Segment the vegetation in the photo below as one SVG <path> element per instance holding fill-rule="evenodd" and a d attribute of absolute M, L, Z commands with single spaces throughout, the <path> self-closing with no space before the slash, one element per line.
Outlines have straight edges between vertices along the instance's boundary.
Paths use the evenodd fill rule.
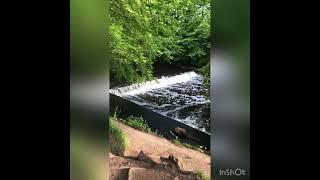
<path fill-rule="evenodd" d="M 142 117 L 136 117 L 132 116 L 132 115 L 124 119 L 117 117 L 117 111 L 116 109 L 112 117 L 110 118 L 113 120 L 118 121 L 127 125 L 134 128 L 139 130 L 145 132 L 161 137 L 163 137 L 163 135 L 159 132 L 157 130 L 153 131 L 151 129 L 146 122 Z M 176 137 L 176 138 L 171 140 L 171 142 L 177 145 L 185 146 L 186 147 L 203 153 L 210 154 L 210 152 L 206 150 L 208 149 L 203 149 L 203 147 L 199 145 L 193 145 L 186 143 L 181 142 L 181 140 L 180 139 Z M 115 125 L 110 125 L 110 127 L 114 126 Z M 121 129 L 118 130 L 121 131 Z"/>
<path fill-rule="evenodd" d="M 179 145 L 187 147 L 187 148 L 195 150 L 203 153 L 210 154 L 210 151 L 208 151 L 205 149 L 204 151 L 203 146 L 197 145 L 192 145 L 188 143 L 185 143 L 181 142 L 181 140 L 180 139 L 176 137 L 176 138 L 171 140 L 171 142 L 177 145 Z"/>
<path fill-rule="evenodd" d="M 152 131 L 151 130 L 148 126 L 145 121 L 142 117 L 137 117 L 131 116 L 127 118 L 124 122 L 128 125 L 136 129 L 139 129 L 140 130 L 148 133 Z"/>
<path fill-rule="evenodd" d="M 110 133 L 109 141 L 110 139 L 111 152 L 116 155 L 121 155 L 123 156 L 125 151 L 128 146 L 128 142 L 126 137 L 120 128 L 115 125 L 112 121 L 113 120 L 109 120 L 110 129 Z"/>
<path fill-rule="evenodd" d="M 196 173 L 200 178 L 202 180 L 210 180 L 210 178 L 205 174 L 201 171 L 196 171 Z"/>
<path fill-rule="evenodd" d="M 182 145 L 181 141 L 177 138 L 173 139 L 172 138 L 171 142 L 178 145 Z"/>
<path fill-rule="evenodd" d="M 117 117 L 117 110 L 116 110 L 111 119 L 114 120 L 118 121 L 127 125 L 134 128 L 139 130 L 145 132 L 161 137 L 163 137 L 163 135 L 159 132 L 157 130 L 153 131 L 151 129 L 146 122 L 142 117 L 136 117 L 132 116 L 132 115 L 124 119 Z M 176 137 L 176 138 L 171 140 L 171 142 L 177 145 L 185 146 L 186 147 L 203 153 L 210 154 L 210 152 L 206 150 L 208 149 L 203 149 L 203 147 L 199 145 L 193 145 L 186 143 L 181 142 L 181 140 L 180 139 Z M 119 130 L 121 131 L 120 128 Z"/>
<path fill-rule="evenodd" d="M 129 116 L 129 117 L 125 119 L 117 118 L 116 119 L 125 124 L 141 131 L 142 131 L 161 137 L 163 137 L 163 135 L 156 130 L 154 131 L 151 130 L 145 120 L 141 117 L 139 117 Z"/>
<path fill-rule="evenodd" d="M 110 0 L 110 45 L 112 56 L 110 71 L 111 81 L 138 82 L 153 78 L 153 65 L 156 63 L 183 65 L 189 65 L 201 67 L 209 63 L 210 34 L 210 0 L 114 0 Z"/>

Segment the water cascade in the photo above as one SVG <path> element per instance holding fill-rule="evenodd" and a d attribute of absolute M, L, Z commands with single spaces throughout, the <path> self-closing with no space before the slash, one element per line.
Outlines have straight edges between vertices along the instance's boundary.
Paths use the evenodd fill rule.
<path fill-rule="evenodd" d="M 110 89 L 110 93 L 119 96 L 137 104 L 145 107 L 153 111 L 169 117 L 207 133 L 210 133 L 210 100 L 206 95 L 208 91 L 203 84 L 203 76 L 192 71 L 169 77 L 162 77 L 158 79 L 141 83 L 138 83 L 123 87 Z"/>

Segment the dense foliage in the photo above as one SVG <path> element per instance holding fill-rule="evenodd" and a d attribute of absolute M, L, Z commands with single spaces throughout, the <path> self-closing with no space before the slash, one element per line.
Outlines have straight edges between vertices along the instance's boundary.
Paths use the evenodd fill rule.
<path fill-rule="evenodd" d="M 110 72 L 112 81 L 127 81 L 131 82 L 142 81 L 152 78 L 153 66 L 154 63 L 163 63 L 185 65 L 191 65 L 200 67 L 208 63 L 210 42 L 210 0 L 110 0 L 110 17 L 111 21 L 110 30 L 112 57 Z"/>

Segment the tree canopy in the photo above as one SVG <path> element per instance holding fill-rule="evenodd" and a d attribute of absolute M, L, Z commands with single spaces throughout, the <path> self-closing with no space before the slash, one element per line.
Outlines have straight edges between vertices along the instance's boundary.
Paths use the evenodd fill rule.
<path fill-rule="evenodd" d="M 110 65 L 110 73 L 112 81 L 118 81 L 137 82 L 150 79 L 153 75 L 153 63 L 162 63 L 184 65 L 191 65 L 201 67 L 209 63 L 210 35 L 210 0 L 110 0 L 110 32 L 112 59 Z"/>

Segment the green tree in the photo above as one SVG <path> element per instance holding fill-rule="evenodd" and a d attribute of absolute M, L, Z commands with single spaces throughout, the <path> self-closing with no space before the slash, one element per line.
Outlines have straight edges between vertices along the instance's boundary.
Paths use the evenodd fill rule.
<path fill-rule="evenodd" d="M 200 0 L 110 0 L 110 16 L 111 21 L 110 30 L 112 56 L 111 67 L 111 81 L 120 81 L 137 82 L 146 80 L 152 78 L 153 66 L 154 62 L 163 63 L 170 63 L 188 65 L 203 66 L 208 63 L 209 59 L 210 37 L 210 2 L 207 0 L 202 1 Z"/>

